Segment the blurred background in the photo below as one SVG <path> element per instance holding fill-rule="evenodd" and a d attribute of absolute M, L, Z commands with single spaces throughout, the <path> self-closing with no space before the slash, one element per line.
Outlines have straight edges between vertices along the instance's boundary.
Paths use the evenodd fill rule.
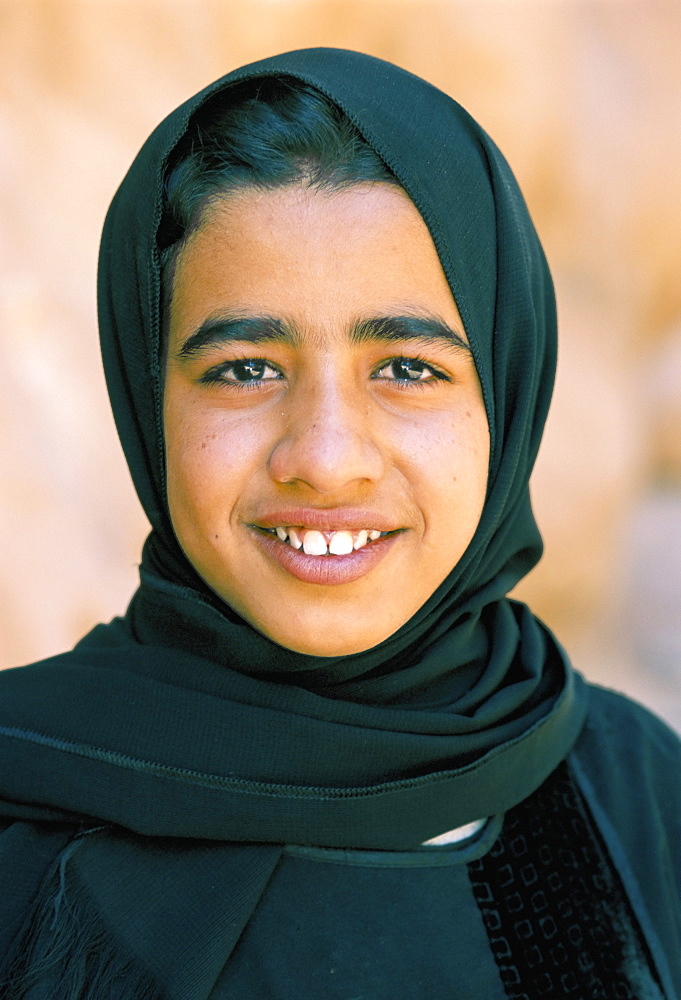
<path fill-rule="evenodd" d="M 561 352 L 555 400 L 533 484 L 535 506 L 547 549 L 541 564 L 517 590 L 565 643 L 576 666 L 589 678 L 634 695 L 681 729 L 681 64 L 681 4 L 672 0 L 117 0 L 0 0 L 0 667 L 21 664 L 68 648 L 96 623 L 123 611 L 136 584 L 139 552 L 147 528 L 128 478 L 108 408 L 96 338 L 95 274 L 98 237 L 108 202 L 139 146 L 159 119 L 196 90 L 238 65 L 287 49 L 320 45 L 354 48 L 392 61 L 430 80 L 461 102 L 499 143 L 519 178 L 555 274 L 561 327 Z"/>

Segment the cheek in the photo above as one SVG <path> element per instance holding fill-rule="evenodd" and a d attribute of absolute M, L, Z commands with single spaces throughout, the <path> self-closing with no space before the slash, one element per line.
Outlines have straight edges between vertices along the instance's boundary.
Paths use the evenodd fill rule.
<path fill-rule="evenodd" d="M 423 543 L 437 583 L 446 577 L 459 561 L 473 538 L 481 517 L 486 495 L 489 457 L 489 437 L 486 415 L 467 410 L 453 419 L 440 419 L 422 443 L 418 453 L 419 494 L 417 501 L 423 512 L 425 521 Z"/>
<path fill-rule="evenodd" d="M 190 406 L 166 407 L 165 423 L 168 500 L 173 521 L 180 520 L 183 511 L 199 518 L 218 516 L 222 519 L 230 515 L 245 485 L 256 475 L 266 453 L 266 434 L 258 422 L 220 411 L 198 411 Z"/>
<path fill-rule="evenodd" d="M 454 500 L 459 507 L 462 501 L 469 500 L 472 506 L 481 507 L 486 491 L 490 450 L 489 433 L 485 414 L 466 409 L 459 413 L 437 413 L 422 422 L 413 421 L 403 427 L 400 436 L 400 450 L 404 459 L 413 467 L 412 478 L 417 477 L 419 491 L 430 496 L 432 504 L 449 510 L 450 516 L 457 509 L 450 506 Z"/>

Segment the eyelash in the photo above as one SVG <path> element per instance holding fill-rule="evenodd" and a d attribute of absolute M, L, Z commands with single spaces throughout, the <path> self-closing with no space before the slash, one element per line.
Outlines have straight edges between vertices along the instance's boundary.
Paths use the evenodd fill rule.
<path fill-rule="evenodd" d="M 284 379 L 283 373 L 275 365 L 263 358 L 247 358 L 223 363 L 212 367 L 199 378 L 199 383 L 210 386 L 227 386 L 231 389 L 246 390 L 258 390 L 263 384 Z M 371 375 L 372 379 L 394 383 L 394 387 L 403 390 L 418 387 L 422 389 L 436 381 L 452 382 L 451 377 L 429 362 L 417 356 L 404 356 L 400 355 L 386 359 L 380 363 Z M 255 379 L 240 381 L 225 378 L 225 374 L 236 365 L 254 365 L 261 366 L 277 373 L 277 378 Z M 389 367 L 400 363 L 422 366 L 424 370 L 430 372 L 431 377 L 424 379 L 395 379 L 381 378 L 380 373 Z"/>

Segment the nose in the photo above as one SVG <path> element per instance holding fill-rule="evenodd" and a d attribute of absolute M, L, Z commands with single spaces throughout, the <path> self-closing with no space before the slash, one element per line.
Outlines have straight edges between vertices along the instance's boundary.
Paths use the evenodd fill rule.
<path fill-rule="evenodd" d="M 351 392 L 343 392 L 338 386 L 319 383 L 302 387 L 287 402 L 283 415 L 283 431 L 270 456 L 270 474 L 275 481 L 285 484 L 299 481 L 321 494 L 334 494 L 356 483 L 377 481 L 384 473 L 384 460 L 370 417 L 371 404 Z"/>

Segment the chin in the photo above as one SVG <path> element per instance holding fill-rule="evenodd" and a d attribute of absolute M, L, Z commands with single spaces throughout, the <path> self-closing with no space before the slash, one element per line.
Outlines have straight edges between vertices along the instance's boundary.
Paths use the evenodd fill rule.
<path fill-rule="evenodd" d="M 388 634 L 375 638 L 358 638 L 354 641 L 345 638 L 341 641 L 320 641 L 312 639 L 306 641 L 298 637 L 274 633 L 251 622 L 264 636 L 279 645 L 294 652 L 315 657 L 334 657 L 355 655 L 372 648 L 387 638 Z"/>
<path fill-rule="evenodd" d="M 268 622 L 246 614 L 241 609 L 240 613 L 250 625 L 271 641 L 288 650 L 313 657 L 335 657 L 356 655 L 376 646 L 393 634 L 400 626 L 400 624 L 377 631 L 353 633 L 341 619 L 305 625 L 299 622 L 296 628 L 281 628 L 281 622 Z"/>
<path fill-rule="evenodd" d="M 332 592 L 304 600 L 291 598 L 290 594 L 267 590 L 270 600 L 264 601 L 262 591 L 238 593 L 234 587 L 224 587 L 214 574 L 202 574 L 204 580 L 215 594 L 253 628 L 272 642 L 292 652 L 313 657 L 335 658 L 356 655 L 375 647 L 395 633 L 420 606 L 396 608 L 396 594 L 391 602 L 382 594 L 373 591 L 361 599 L 341 595 L 340 588 L 326 588 Z"/>

